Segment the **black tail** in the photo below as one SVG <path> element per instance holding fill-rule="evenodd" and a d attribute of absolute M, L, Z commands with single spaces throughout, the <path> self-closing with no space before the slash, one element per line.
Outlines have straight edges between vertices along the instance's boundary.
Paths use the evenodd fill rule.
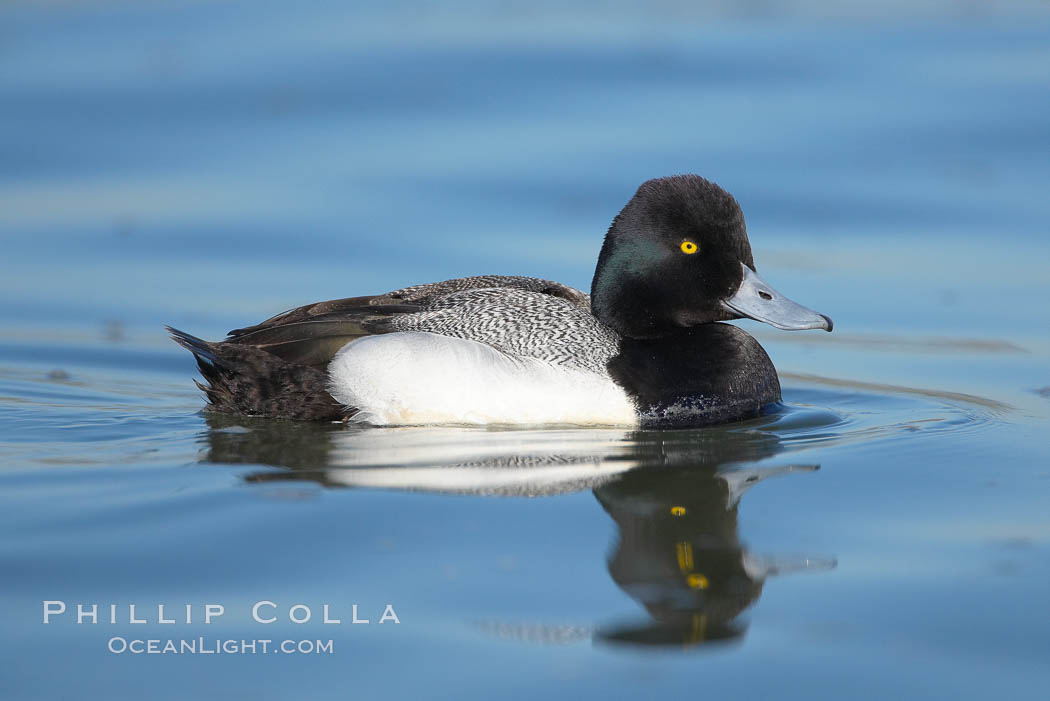
<path fill-rule="evenodd" d="M 246 345 L 223 342 L 208 342 L 168 326 L 166 328 L 175 342 L 193 353 L 201 373 L 208 384 L 195 383 L 206 395 L 212 409 L 222 412 L 302 420 L 342 420 L 351 413 L 328 393 L 326 369 L 292 363 L 261 349 Z"/>

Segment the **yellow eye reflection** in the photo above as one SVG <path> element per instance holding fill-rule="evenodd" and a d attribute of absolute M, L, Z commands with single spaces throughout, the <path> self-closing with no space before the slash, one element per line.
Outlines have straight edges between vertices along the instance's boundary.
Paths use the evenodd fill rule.
<path fill-rule="evenodd" d="M 691 240 L 684 240 L 680 245 L 680 249 L 683 253 L 687 255 L 691 255 L 697 253 L 699 249 L 698 244 Z"/>
<path fill-rule="evenodd" d="M 702 590 L 707 589 L 709 585 L 709 581 L 707 577 L 702 574 L 694 573 L 687 576 L 687 583 L 690 588 Z"/>

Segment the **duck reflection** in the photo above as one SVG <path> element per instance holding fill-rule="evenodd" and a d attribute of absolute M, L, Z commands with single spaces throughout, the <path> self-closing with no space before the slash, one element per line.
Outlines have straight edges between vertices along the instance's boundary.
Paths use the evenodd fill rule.
<path fill-rule="evenodd" d="M 655 645 L 678 644 L 693 645 L 715 641 L 731 641 L 742 636 L 747 626 L 740 615 L 758 600 L 767 576 L 785 571 L 831 567 L 831 561 L 808 558 L 762 558 L 751 553 L 740 541 L 738 533 L 738 504 L 744 492 L 759 481 L 781 474 L 816 470 L 818 466 L 734 467 L 726 469 L 702 464 L 661 470 L 658 474 L 632 471 L 616 482 L 595 489 L 595 496 L 619 527 L 619 537 L 607 564 L 610 574 L 619 587 L 644 606 L 652 619 L 648 622 L 600 628 L 597 638 L 609 642 Z"/>
<path fill-rule="evenodd" d="M 773 416 L 733 426 L 690 431 L 626 431 L 610 429 L 541 430 L 492 430 L 469 428 L 370 429 L 208 415 L 209 430 L 204 436 L 206 462 L 278 466 L 283 470 L 261 469 L 244 476 L 249 483 L 308 480 L 327 487 L 353 487 L 484 495 L 547 496 L 590 489 L 618 527 L 618 535 L 608 559 L 608 572 L 619 587 L 647 610 L 648 618 L 596 627 L 590 634 L 595 641 L 612 644 L 695 646 L 740 639 L 748 626 L 742 614 L 758 600 L 767 577 L 791 571 L 831 569 L 834 560 L 815 558 L 772 558 L 753 555 L 738 537 L 738 510 L 742 495 L 754 485 L 772 476 L 815 471 L 816 465 L 765 464 L 790 448 L 776 431 L 782 417 Z M 515 626 L 501 624 L 487 627 L 505 634 Z"/>
<path fill-rule="evenodd" d="M 463 494 L 530 497 L 563 494 L 594 488 L 639 465 L 630 433 L 620 430 L 491 430 L 468 428 L 362 428 L 206 414 L 210 429 L 206 435 L 205 462 L 236 464 L 258 464 L 290 468 L 282 471 L 259 470 L 244 477 L 251 483 L 309 480 L 328 487 L 349 487 Z"/>

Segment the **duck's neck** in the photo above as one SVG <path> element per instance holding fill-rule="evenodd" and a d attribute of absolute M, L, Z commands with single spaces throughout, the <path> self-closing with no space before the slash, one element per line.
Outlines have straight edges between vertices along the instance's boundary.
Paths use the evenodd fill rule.
<path fill-rule="evenodd" d="M 681 330 L 681 324 L 676 324 L 670 316 L 667 307 L 668 292 L 659 288 L 661 281 L 649 279 L 637 272 L 646 268 L 647 258 L 653 256 L 652 248 L 643 241 L 630 239 L 619 240 L 611 231 L 600 253 L 591 287 L 591 311 L 602 323 L 616 331 L 621 337 L 637 339 L 650 339 L 672 334 Z"/>
<path fill-rule="evenodd" d="M 591 293 L 591 312 L 601 322 L 615 331 L 622 337 L 630 339 L 653 339 L 675 334 L 682 331 L 681 327 L 654 310 L 660 309 L 658 295 L 644 285 L 621 281 L 613 289 L 604 289 L 598 286 L 597 277 Z"/>
<path fill-rule="evenodd" d="M 683 330 L 673 335 L 650 340 L 627 338 L 621 340 L 618 354 L 608 364 L 610 375 L 635 401 L 643 418 L 643 426 L 655 427 L 694 426 L 724 422 L 759 415 L 765 406 L 780 400 L 780 386 L 776 372 L 768 356 L 755 339 L 738 327 L 720 323 L 710 323 Z"/>

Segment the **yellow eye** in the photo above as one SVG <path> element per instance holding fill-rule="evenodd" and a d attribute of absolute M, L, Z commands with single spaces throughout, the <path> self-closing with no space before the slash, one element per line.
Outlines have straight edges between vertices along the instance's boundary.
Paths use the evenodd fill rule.
<path fill-rule="evenodd" d="M 691 255 L 697 253 L 700 247 L 694 242 L 690 240 L 684 240 L 680 245 L 680 249 L 684 254 Z"/>

